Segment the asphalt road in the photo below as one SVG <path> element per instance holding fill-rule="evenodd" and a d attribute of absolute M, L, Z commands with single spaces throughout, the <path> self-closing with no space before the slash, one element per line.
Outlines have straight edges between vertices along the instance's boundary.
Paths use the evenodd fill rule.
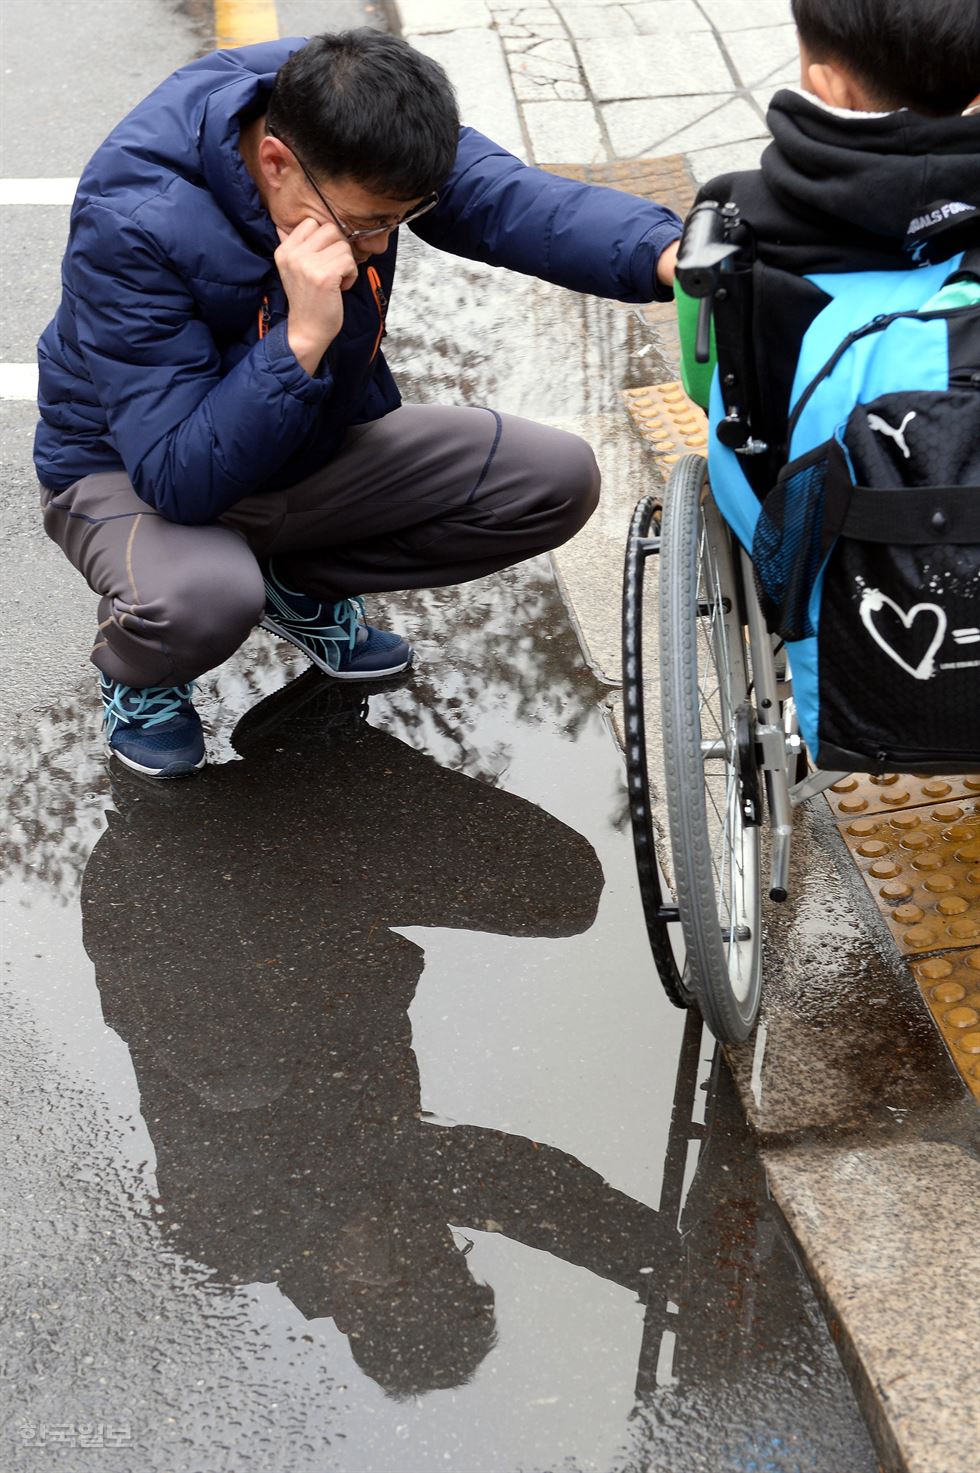
<path fill-rule="evenodd" d="M 194 783 L 153 788 L 108 772 L 98 749 L 96 685 L 87 658 L 93 598 L 42 537 L 30 460 L 33 405 L 3 403 L 6 683 L 0 780 L 11 818 L 5 875 L 0 1218 L 5 1264 L 0 1393 L 0 1467 L 12 1470 L 335 1470 L 339 1473 L 617 1473 L 757 1470 L 870 1473 L 875 1462 L 828 1335 L 776 1214 L 712 1043 L 661 998 L 646 947 L 626 831 L 621 763 L 546 562 L 460 589 L 384 600 L 380 615 L 410 632 L 422 659 L 414 682 L 358 704 L 301 674 L 291 652 L 260 633 L 201 687 L 213 765 Z M 408 242 L 390 325 L 393 357 L 408 393 L 566 420 L 613 404 L 631 344 L 622 310 L 441 258 Z M 152 0 L 4 1 L 4 178 L 73 176 L 113 121 L 169 70 L 208 47 L 206 6 Z M 4 206 L 5 357 L 25 362 L 55 302 L 66 207 Z M 357 22 L 362 6 L 279 0 L 283 32 Z"/>

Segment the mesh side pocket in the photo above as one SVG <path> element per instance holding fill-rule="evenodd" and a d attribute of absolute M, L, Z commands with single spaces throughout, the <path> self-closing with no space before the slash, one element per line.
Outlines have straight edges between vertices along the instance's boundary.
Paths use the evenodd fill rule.
<path fill-rule="evenodd" d="M 752 559 L 758 596 L 771 629 L 788 641 L 806 639 L 816 633 L 807 610 L 820 565 L 828 448 L 823 446 L 787 466 L 763 503 L 753 540 Z"/>

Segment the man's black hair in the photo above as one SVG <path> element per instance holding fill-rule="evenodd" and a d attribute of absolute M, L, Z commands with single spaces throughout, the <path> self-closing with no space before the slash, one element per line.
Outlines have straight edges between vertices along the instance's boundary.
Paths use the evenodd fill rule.
<path fill-rule="evenodd" d="M 804 45 L 815 61 L 837 61 L 849 69 L 884 110 L 903 107 L 932 116 L 960 114 L 980 90 L 980 3 L 976 0 L 792 0 L 793 15 Z"/>
<path fill-rule="evenodd" d="M 438 64 L 397 37 L 367 28 L 316 36 L 286 62 L 277 75 L 265 115 L 269 130 L 292 148 L 315 176 L 351 179 L 365 187 L 398 200 L 412 200 L 442 187 L 455 161 L 460 123 L 455 95 L 446 74 Z"/>

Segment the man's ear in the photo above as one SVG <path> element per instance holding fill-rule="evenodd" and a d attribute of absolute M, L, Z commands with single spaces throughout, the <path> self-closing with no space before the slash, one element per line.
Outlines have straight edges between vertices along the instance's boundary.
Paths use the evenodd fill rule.
<path fill-rule="evenodd" d="M 269 189 L 277 191 L 281 188 L 291 170 L 296 167 L 295 160 L 291 152 L 282 141 L 266 133 L 259 143 L 257 158 L 264 182 Z"/>

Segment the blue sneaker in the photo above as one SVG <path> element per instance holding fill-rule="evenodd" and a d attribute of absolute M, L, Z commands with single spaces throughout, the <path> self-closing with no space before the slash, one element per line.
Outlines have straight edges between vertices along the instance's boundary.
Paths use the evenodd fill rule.
<path fill-rule="evenodd" d="M 355 681 L 383 679 L 404 672 L 412 664 L 413 652 L 408 642 L 399 635 L 384 632 L 363 622 L 364 607 L 362 599 L 343 599 L 331 604 L 285 587 L 274 574 L 270 565 L 265 570 L 266 606 L 259 626 L 294 644 L 326 675 L 339 680 Z"/>
<path fill-rule="evenodd" d="M 104 712 L 103 720 L 109 752 L 132 770 L 152 778 L 171 778 L 192 774 L 205 765 L 206 755 L 201 721 L 191 702 L 193 684 L 133 688 L 115 681 L 100 672 L 100 683 Z"/>

